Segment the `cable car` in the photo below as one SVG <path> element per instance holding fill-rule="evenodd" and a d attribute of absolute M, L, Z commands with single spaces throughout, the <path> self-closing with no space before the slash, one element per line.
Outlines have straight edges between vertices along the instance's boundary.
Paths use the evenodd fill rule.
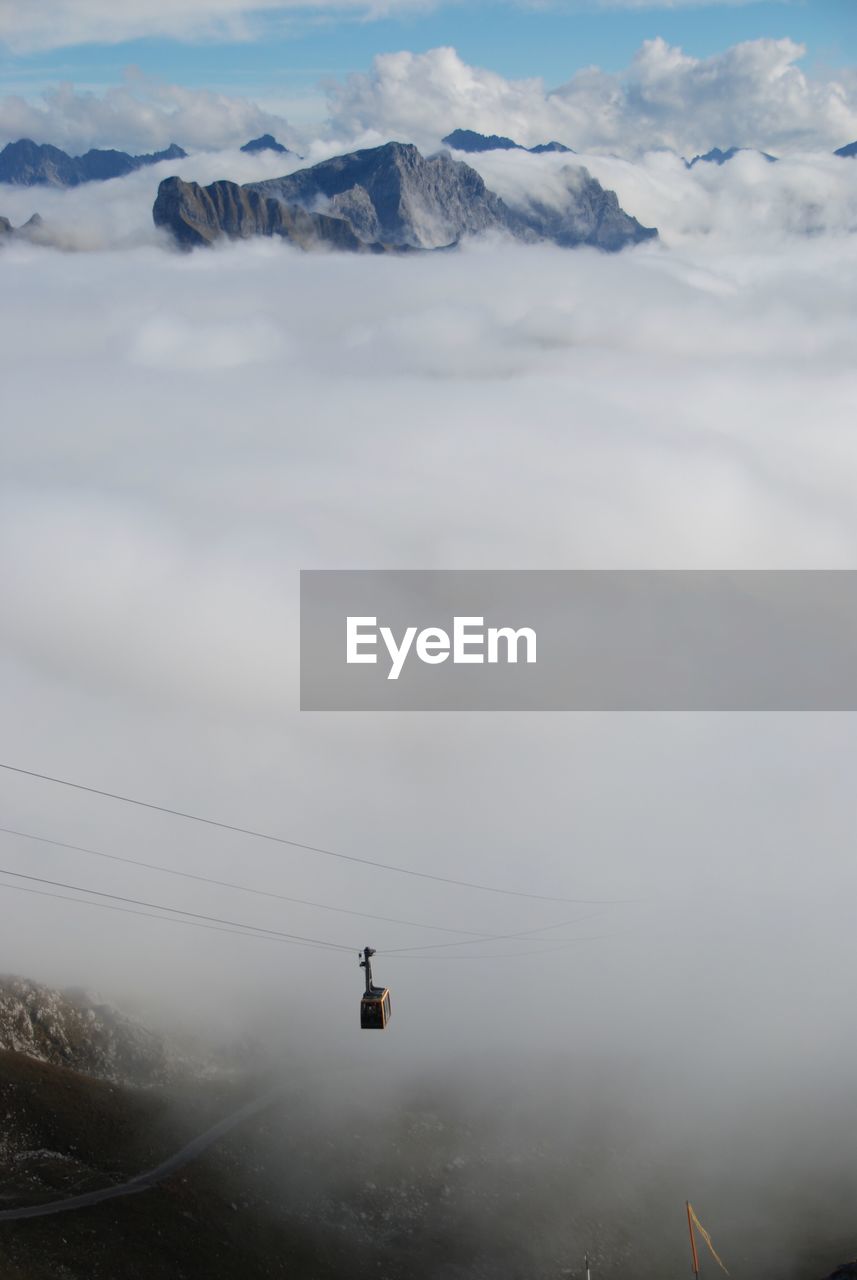
<path fill-rule="evenodd" d="M 372 980 L 371 957 L 376 954 L 375 949 L 364 947 L 363 958 L 358 965 L 365 970 L 365 991 L 360 1004 L 360 1024 L 362 1029 L 385 1029 L 391 1017 L 390 993 L 388 988 L 375 986 Z"/>

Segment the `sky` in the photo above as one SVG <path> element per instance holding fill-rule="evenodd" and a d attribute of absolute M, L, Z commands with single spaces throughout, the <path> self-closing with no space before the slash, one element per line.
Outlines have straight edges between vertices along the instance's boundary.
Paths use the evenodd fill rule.
<path fill-rule="evenodd" d="M 592 65 L 613 73 L 628 65 L 645 40 L 656 37 L 694 57 L 706 58 L 732 45 L 753 40 L 788 38 L 806 47 L 802 67 L 808 74 L 827 74 L 854 64 L 857 53 L 857 11 L 850 0 L 769 0 L 646 4 L 631 0 L 569 0 L 565 3 L 523 4 L 482 2 L 434 3 L 429 0 L 344 0 L 338 8 L 318 3 L 283 6 L 272 0 L 262 9 L 249 7 L 243 0 L 184 0 L 172 5 L 134 2 L 120 7 L 96 0 L 81 5 L 59 0 L 14 7 L 8 0 L 0 11 L 0 66 L 5 92 L 31 97 L 58 83 L 74 83 L 79 89 L 99 92 L 121 82 L 131 69 L 164 82 L 250 98 L 296 122 L 317 119 L 324 109 L 323 83 L 355 71 L 365 73 L 376 55 L 404 50 L 420 53 L 442 46 L 453 46 L 465 63 L 488 68 L 509 79 L 540 77 L 548 88 L 564 83 L 575 71 Z"/>

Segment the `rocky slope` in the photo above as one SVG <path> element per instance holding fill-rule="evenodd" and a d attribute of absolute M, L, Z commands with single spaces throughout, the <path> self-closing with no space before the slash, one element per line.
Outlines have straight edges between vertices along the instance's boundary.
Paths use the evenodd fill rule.
<path fill-rule="evenodd" d="M 287 203 L 315 209 L 323 207 L 334 216 L 346 218 L 362 241 L 380 241 L 392 245 L 425 248 L 446 247 L 464 236 L 511 225 L 511 214 L 500 198 L 488 190 L 479 174 L 467 165 L 453 160 L 446 152 L 426 159 L 412 144 L 392 143 L 339 156 L 288 176 L 257 183 L 250 190 Z"/>
<path fill-rule="evenodd" d="M 3 976 L 0 980 L 0 1047 L 42 1062 L 70 1068 L 97 1079 L 147 1086 L 167 1081 L 175 1074 L 176 1062 L 171 1058 L 163 1041 L 137 1023 L 80 991 L 61 992 L 23 978 Z"/>
<path fill-rule="evenodd" d="M 432 249 L 453 246 L 463 238 L 487 232 L 501 232 L 528 243 L 548 241 L 567 247 L 586 244 L 613 251 L 658 234 L 622 211 L 615 193 L 606 190 L 581 167 L 567 169 L 567 198 L 558 209 L 532 199 L 514 209 L 492 191 L 474 169 L 444 152 L 426 159 L 413 145 L 393 142 L 383 146 L 342 155 L 284 177 L 251 184 L 216 183 L 204 188 L 172 178 L 161 184 L 153 212 L 156 224 L 169 229 L 182 246 L 210 243 L 221 236 L 282 235 L 305 248 L 321 243 L 340 248 Z"/>
<path fill-rule="evenodd" d="M 155 225 L 168 229 L 179 245 L 188 248 L 210 244 L 223 237 L 241 239 L 256 236 L 278 236 L 303 249 L 325 246 L 348 251 L 383 251 L 383 246 L 363 242 L 344 218 L 314 212 L 262 195 L 252 188 L 222 180 L 205 187 L 172 176 L 160 184 L 153 211 Z"/>
<path fill-rule="evenodd" d="M 82 156 L 74 157 L 62 150 L 49 144 L 39 145 L 29 139 L 21 139 L 7 145 L 0 153 L 0 182 L 27 186 L 42 185 L 66 187 L 123 176 L 141 168 L 166 160 L 185 158 L 186 153 L 175 144 L 160 152 L 144 155 L 131 155 L 122 151 L 92 149 Z"/>
<path fill-rule="evenodd" d="M 633 1107 L 595 1096 L 585 1074 L 555 1087 L 549 1066 L 522 1090 L 517 1071 L 505 1084 L 479 1070 L 468 1083 L 452 1073 L 445 1083 L 405 1071 L 394 1089 L 358 1089 L 348 1055 L 337 1065 L 276 1050 L 274 1075 L 177 1079 L 167 1087 L 134 1088 L 82 1072 L 94 1036 L 81 1011 L 94 1010 L 98 1024 L 124 1027 L 127 1021 L 76 996 L 14 979 L 3 981 L 0 1030 L 21 1047 L 0 1049 L 0 1209 L 14 1209 L 120 1184 L 160 1163 L 276 1082 L 284 1090 L 272 1107 L 222 1134 L 212 1146 L 147 1191 L 60 1215 L 0 1223 L 0 1272 L 5 1280 L 243 1280 L 270 1277 L 313 1280 L 540 1280 L 579 1276 L 585 1248 L 597 1257 L 599 1279 L 673 1274 L 686 1253 L 681 1211 L 688 1174 L 687 1147 L 652 1149 L 635 1126 Z M 710 1192 L 721 1186 L 718 1240 L 758 1280 L 805 1280 L 824 1275 L 853 1252 L 853 1177 L 833 1165 L 821 1178 L 792 1168 L 770 1187 L 746 1180 L 729 1196 L 725 1167 L 714 1161 Z M 857 1280 L 854 1264 L 840 1267 L 828 1280 Z M 749 1196 L 754 1213 L 741 1216 Z"/>

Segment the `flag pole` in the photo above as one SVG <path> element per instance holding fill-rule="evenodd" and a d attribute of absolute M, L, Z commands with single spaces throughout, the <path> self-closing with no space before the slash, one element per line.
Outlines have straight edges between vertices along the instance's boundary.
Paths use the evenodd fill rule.
<path fill-rule="evenodd" d="M 693 1217 L 690 1202 L 686 1200 L 686 1209 L 691 1248 L 692 1266 L 694 1277 L 698 1280 L 699 1274 L 699 1260 L 696 1245 L 693 1223 Z"/>

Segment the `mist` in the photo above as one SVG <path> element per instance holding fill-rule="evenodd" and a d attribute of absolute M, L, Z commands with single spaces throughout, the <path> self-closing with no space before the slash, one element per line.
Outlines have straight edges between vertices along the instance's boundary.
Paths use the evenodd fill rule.
<path fill-rule="evenodd" d="M 615 256 L 489 241 L 397 259 L 304 254 L 261 240 L 182 256 L 154 235 L 149 208 L 161 176 L 263 178 L 300 163 L 223 151 L 66 193 L 2 188 L 0 211 L 19 223 L 36 208 L 84 254 L 15 242 L 0 253 L 4 420 L 0 466 L 0 761 L 346 854 L 570 901 L 539 902 L 441 885 L 215 829 L 0 771 L 3 827 L 306 899 L 326 908 L 261 899 L 2 834 L 2 868 L 351 947 L 353 955 L 213 932 L 28 894 L 0 870 L 6 911 L 0 965 L 54 985 L 85 985 L 158 1027 L 226 1042 L 250 1036 L 266 1066 L 299 1082 L 306 1125 L 290 1138 L 313 1165 L 281 1174 L 296 1195 L 333 1195 L 367 1177 L 382 1198 L 404 1183 L 451 1202 L 440 1218 L 475 1241 L 518 1239 L 483 1274 L 555 1274 L 590 1248 L 606 1273 L 683 1266 L 682 1200 L 697 1197 L 727 1265 L 772 1276 L 831 1266 L 853 1251 L 853 962 L 855 722 L 851 715 L 314 715 L 297 711 L 297 593 L 300 568 L 857 568 L 855 317 L 857 166 L 815 153 L 768 165 L 753 155 L 688 172 L 676 157 L 486 155 L 472 161 L 504 199 L 562 192 L 564 164 L 586 164 L 661 240 Z M 358 947 L 377 946 L 376 977 L 391 987 L 395 1017 L 385 1037 L 360 1037 Z M 477 945 L 454 930 L 497 935 Z"/>

